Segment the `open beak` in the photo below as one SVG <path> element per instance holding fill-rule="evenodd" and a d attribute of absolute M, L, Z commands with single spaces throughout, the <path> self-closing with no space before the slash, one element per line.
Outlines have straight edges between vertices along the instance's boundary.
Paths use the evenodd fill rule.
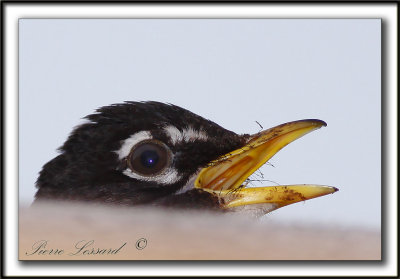
<path fill-rule="evenodd" d="M 201 170 L 195 182 L 195 187 L 212 193 L 218 196 L 224 208 L 232 208 L 249 205 L 260 204 L 264 204 L 266 208 L 269 208 L 265 213 L 290 204 L 318 197 L 336 192 L 338 189 L 334 187 L 318 185 L 307 185 L 309 184 L 246 188 L 244 184 L 247 178 L 263 165 L 281 149 L 285 146 L 306 134 L 328 124 L 320 120 L 311 119 L 286 123 L 258 133 L 251 136 L 245 146 L 222 156 L 209 164 L 209 166 Z"/>

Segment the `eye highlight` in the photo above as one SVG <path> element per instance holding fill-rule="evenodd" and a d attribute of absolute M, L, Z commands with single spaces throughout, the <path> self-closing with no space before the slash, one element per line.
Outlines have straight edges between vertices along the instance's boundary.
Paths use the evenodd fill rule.
<path fill-rule="evenodd" d="M 148 176 L 159 174 L 161 172 L 171 163 L 171 152 L 167 146 L 161 142 L 153 140 L 140 143 L 133 147 L 127 159 L 128 167 L 133 171 L 141 175 Z"/>

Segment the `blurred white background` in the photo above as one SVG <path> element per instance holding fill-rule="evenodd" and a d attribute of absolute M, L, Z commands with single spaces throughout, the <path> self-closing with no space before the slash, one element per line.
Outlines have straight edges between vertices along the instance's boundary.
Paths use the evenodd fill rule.
<path fill-rule="evenodd" d="M 381 21 L 377 19 L 302 19 L 296 20 L 274 19 L 167 19 L 163 20 L 133 19 L 20 19 L 19 25 L 19 195 L 21 204 L 31 204 L 36 190 L 34 185 L 42 166 L 58 154 L 56 149 L 61 146 L 73 128 L 82 122 L 81 118 L 93 112 L 98 107 L 129 100 L 134 101 L 155 100 L 179 105 L 238 133 L 254 133 L 259 131 L 258 121 L 265 129 L 285 122 L 315 117 L 327 122 L 328 126 L 312 133 L 284 148 L 262 170 L 264 178 L 283 185 L 308 183 L 335 186 L 341 190 L 335 194 L 282 208 L 268 215 L 263 219 L 291 223 L 295 222 L 334 224 L 340 226 L 357 226 L 380 229 L 381 217 Z M 264 186 L 276 184 L 265 182 Z"/>

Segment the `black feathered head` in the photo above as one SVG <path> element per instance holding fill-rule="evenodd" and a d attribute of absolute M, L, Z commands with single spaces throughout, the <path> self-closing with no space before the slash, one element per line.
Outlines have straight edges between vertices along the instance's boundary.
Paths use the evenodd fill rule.
<path fill-rule="evenodd" d="M 319 120 L 303 120 L 284 124 L 253 135 L 239 135 L 178 106 L 156 102 L 126 102 L 99 108 L 96 113 L 86 116 L 87 122 L 75 128 L 67 140 L 60 149 L 61 154 L 44 165 L 37 182 L 36 200 L 47 200 L 51 199 L 89 201 L 125 205 L 135 205 L 148 204 L 191 207 L 206 207 L 226 209 L 260 204 L 269 211 L 294 202 L 333 192 L 335 188 L 315 185 L 244 188 L 243 181 L 284 146 L 305 134 L 326 124 Z M 284 193 L 282 197 L 277 198 L 279 192 Z"/>

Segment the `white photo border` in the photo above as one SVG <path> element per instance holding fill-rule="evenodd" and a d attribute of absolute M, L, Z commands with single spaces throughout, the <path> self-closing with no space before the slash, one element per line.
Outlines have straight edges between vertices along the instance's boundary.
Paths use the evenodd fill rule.
<path fill-rule="evenodd" d="M 2 2 L 3 28 L 3 81 L 4 137 L 5 143 L 3 147 L 5 158 L 3 166 L 4 175 L 3 197 L 4 227 L 3 252 L 4 276 L 109 276 L 147 275 L 178 276 L 191 275 L 202 276 L 242 276 L 369 276 L 396 276 L 398 271 L 397 230 L 397 124 L 398 28 L 398 2 L 364 3 L 295 3 L 207 4 L 160 4 L 151 3 L 147 4 L 130 2 L 124 3 L 80 3 L 72 2 L 66 3 Z M 18 261 L 18 22 L 19 18 L 382 18 L 382 135 L 383 139 L 382 156 L 382 201 L 383 211 L 382 241 L 383 260 L 375 262 L 347 261 L 337 262 L 231 262 L 222 261 L 210 262 L 132 262 L 24 262 Z"/>

